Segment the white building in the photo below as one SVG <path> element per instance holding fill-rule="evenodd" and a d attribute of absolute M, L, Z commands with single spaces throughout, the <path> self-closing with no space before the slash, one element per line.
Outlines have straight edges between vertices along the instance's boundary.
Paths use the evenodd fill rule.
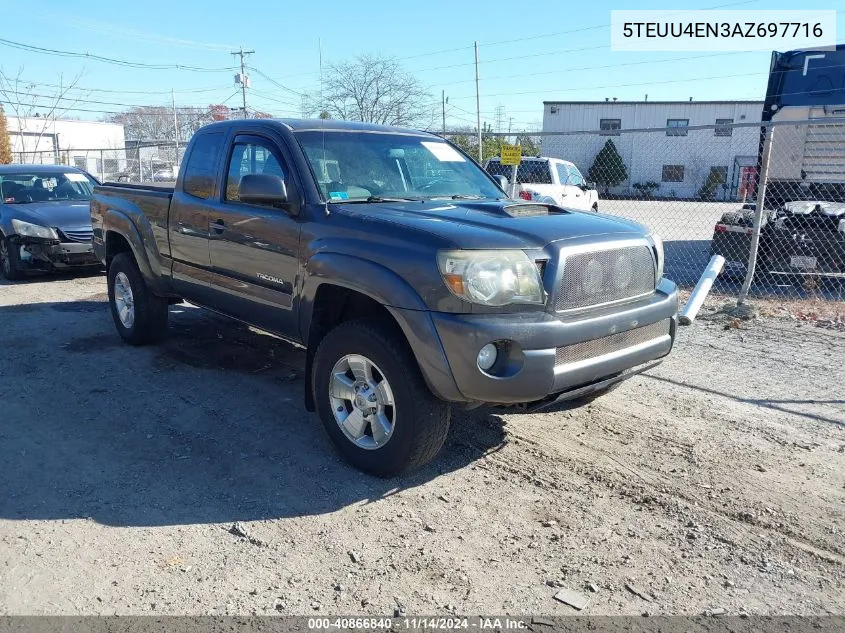
<path fill-rule="evenodd" d="M 20 118 L 7 115 L 8 127 L 14 161 L 24 163 L 65 164 L 84 169 L 99 177 L 120 172 L 126 168 L 124 126 L 114 123 L 34 117 Z"/>
<path fill-rule="evenodd" d="M 586 176 L 597 155 L 608 140 L 612 140 L 626 168 L 628 180 L 610 189 L 611 193 L 622 195 L 637 195 L 634 184 L 651 182 L 659 184 L 654 196 L 688 198 L 697 197 L 708 176 L 722 181 L 713 194 L 719 199 L 734 199 L 739 197 L 741 179 L 756 167 L 760 129 L 756 126 L 730 128 L 731 124 L 760 122 L 763 103 L 755 101 L 623 101 L 577 102 L 545 101 L 544 105 L 543 132 L 587 132 L 591 133 L 542 137 L 542 155 L 573 161 Z M 620 130 L 656 129 L 654 132 L 620 132 Z M 712 126 L 703 130 L 685 129 L 691 126 Z"/>

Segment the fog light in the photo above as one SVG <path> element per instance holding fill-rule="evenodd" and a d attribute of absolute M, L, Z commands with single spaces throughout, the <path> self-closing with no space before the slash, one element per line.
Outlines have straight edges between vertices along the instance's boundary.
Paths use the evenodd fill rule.
<path fill-rule="evenodd" d="M 489 343 L 482 347 L 478 354 L 477 363 L 479 368 L 485 371 L 489 370 L 495 363 L 497 359 L 498 351 L 496 345 L 492 343 Z"/>

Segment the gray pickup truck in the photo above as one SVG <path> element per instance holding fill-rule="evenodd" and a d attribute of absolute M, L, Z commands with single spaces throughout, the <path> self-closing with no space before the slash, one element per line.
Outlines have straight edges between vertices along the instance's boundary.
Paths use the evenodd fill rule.
<path fill-rule="evenodd" d="M 110 305 L 117 331 L 127 343 L 138 345 L 158 340 L 166 333 L 169 305 L 186 300 L 273 333 L 306 348 L 305 406 L 318 414 L 338 452 L 354 466 L 373 475 L 391 476 L 424 464 L 436 455 L 446 439 L 452 406 L 513 405 L 532 411 L 560 400 L 589 401 L 622 380 L 647 369 L 670 352 L 675 338 L 678 297 L 676 285 L 663 277 L 662 241 L 643 227 L 622 219 L 508 199 L 499 183 L 468 156 L 436 135 L 411 130 L 347 122 L 294 120 L 240 120 L 206 125 L 193 136 L 173 188 L 112 183 L 96 187 L 91 204 L 94 251 L 107 267 Z"/>

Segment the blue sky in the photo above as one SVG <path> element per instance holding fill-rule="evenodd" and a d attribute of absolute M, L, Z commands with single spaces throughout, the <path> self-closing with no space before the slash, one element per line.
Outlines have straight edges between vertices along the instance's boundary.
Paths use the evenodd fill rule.
<path fill-rule="evenodd" d="M 325 64 L 364 54 L 380 54 L 396 58 L 430 90 L 433 106 L 440 103 L 441 89 L 449 96 L 448 128 L 475 124 L 473 40 L 479 41 L 482 119 L 496 124 L 496 108 L 502 105 L 504 126 L 512 119 L 514 130 L 541 122 L 543 100 L 642 99 L 647 92 L 649 100 L 694 99 L 753 99 L 763 97 L 769 61 L 769 53 L 627 53 L 610 51 L 610 9 L 700 9 L 727 5 L 736 9 L 796 9 L 794 2 L 754 0 L 699 0 L 687 3 L 651 2 L 572 2 L 537 0 L 527 3 L 492 1 L 484 3 L 435 0 L 386 3 L 361 0 L 355 2 L 263 3 L 254 11 L 248 3 L 214 0 L 200 2 L 149 0 L 139 3 L 92 0 L 69 4 L 65 1 L 41 0 L 37 11 L 29 11 L 1 35 L 8 40 L 58 50 L 81 52 L 148 64 L 179 65 L 220 69 L 235 65 L 229 51 L 241 47 L 255 50 L 248 63 L 276 81 L 276 85 L 253 71 L 249 106 L 281 116 L 300 116 L 301 93 L 319 90 L 319 40 Z M 0 44 L 0 65 L 7 76 L 18 74 L 31 85 L 29 93 L 50 95 L 61 75 L 65 80 L 80 74 L 71 116 L 98 120 L 127 106 L 169 104 L 171 88 L 175 90 L 177 105 L 240 104 L 232 70 L 205 72 L 171 69 L 155 70 L 130 68 L 90 60 L 24 51 Z M 845 11 L 837 14 L 838 43 L 845 42 Z M 842 2 L 815 1 L 811 9 L 838 9 Z"/>

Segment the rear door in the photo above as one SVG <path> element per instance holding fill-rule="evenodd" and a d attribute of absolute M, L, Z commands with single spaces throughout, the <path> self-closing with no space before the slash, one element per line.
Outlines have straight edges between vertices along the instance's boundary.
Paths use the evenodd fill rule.
<path fill-rule="evenodd" d="M 240 179 L 247 174 L 272 174 L 280 176 L 287 185 L 289 200 L 298 200 L 298 188 L 278 141 L 251 133 L 236 135 L 227 154 L 227 165 L 222 191 L 209 216 L 210 262 L 219 294 L 214 305 L 223 312 L 290 338 L 296 338 L 297 332 L 292 307 L 298 264 L 300 225 L 299 219 L 280 208 L 244 203 L 238 199 Z"/>
<path fill-rule="evenodd" d="M 181 175 L 182 180 L 178 183 L 171 200 L 168 223 L 174 287 L 187 299 L 206 304 L 212 300 L 208 230 L 210 205 L 217 194 L 218 173 L 225 145 L 225 132 L 199 132 L 194 138 Z"/>

